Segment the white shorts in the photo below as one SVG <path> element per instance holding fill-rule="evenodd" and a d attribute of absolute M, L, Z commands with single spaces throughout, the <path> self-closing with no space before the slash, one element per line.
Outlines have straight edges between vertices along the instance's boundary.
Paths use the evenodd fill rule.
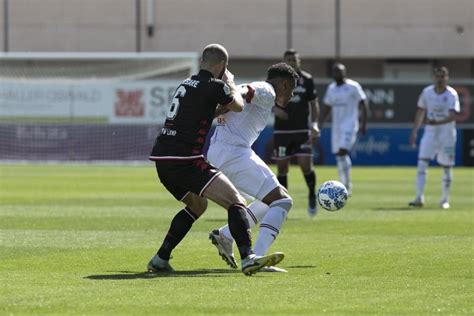
<path fill-rule="evenodd" d="M 431 160 L 436 157 L 437 163 L 443 166 L 454 166 L 455 162 L 456 129 L 451 126 L 439 125 L 441 126 L 426 126 L 420 144 L 418 156 L 419 159 L 427 159 Z"/>
<path fill-rule="evenodd" d="M 349 130 L 347 129 L 334 128 L 333 126 L 331 133 L 331 149 L 333 154 L 336 154 L 341 148 L 346 149 L 350 152 L 356 141 L 357 132 L 352 129 Z"/>
<path fill-rule="evenodd" d="M 211 164 L 218 168 L 224 173 L 244 197 L 251 197 L 262 201 L 269 193 L 280 185 L 275 175 L 262 159 L 250 148 L 225 144 L 220 142 L 216 142 L 210 145 L 207 155 L 207 158 Z"/>

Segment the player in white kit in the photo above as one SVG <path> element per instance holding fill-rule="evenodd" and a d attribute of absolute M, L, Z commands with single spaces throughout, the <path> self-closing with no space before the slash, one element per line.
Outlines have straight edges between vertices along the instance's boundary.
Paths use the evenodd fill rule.
<path fill-rule="evenodd" d="M 247 217 L 250 228 L 260 222 L 260 230 L 254 249 L 255 254 L 266 253 L 278 234 L 285 220 L 293 202 L 286 189 L 279 182 L 276 176 L 252 149 L 251 146 L 265 127 L 272 114 L 275 104 L 281 107 L 286 106 L 292 95 L 298 76 L 292 67 L 284 63 L 272 65 L 268 70 L 266 81 L 254 82 L 241 86 L 241 92 L 245 102 L 244 110 L 237 115 L 231 111 L 217 117 L 218 124 L 211 139 L 207 157 L 210 162 L 221 170 L 244 196 L 256 199 L 248 206 Z M 233 268 L 237 268 L 233 252 L 233 239 L 227 225 L 211 232 L 209 237 L 218 250 L 222 258 Z M 286 272 L 283 268 L 269 267 L 259 271 Z"/>
<path fill-rule="evenodd" d="M 438 164 L 444 168 L 442 179 L 442 196 L 439 204 L 441 208 L 446 209 L 450 208 L 449 199 L 449 195 L 453 176 L 452 169 L 455 163 L 455 148 L 456 138 L 455 113 L 460 111 L 460 107 L 458 95 L 454 89 L 448 85 L 449 74 L 447 67 L 442 67 L 434 69 L 434 84 L 426 87 L 422 92 L 418 101 L 418 106 L 412 131 L 410 138 L 410 143 L 414 149 L 416 146 L 417 133 L 421 125 L 425 122 L 425 129 L 420 144 L 418 156 L 418 161 L 416 183 L 416 198 L 408 204 L 411 206 L 420 207 L 424 206 L 424 191 L 426 180 L 427 169 L 430 161 L 436 157 Z"/>
<path fill-rule="evenodd" d="M 334 81 L 328 86 L 323 100 L 324 105 L 321 117 L 320 129 L 330 112 L 332 115 L 331 138 L 331 145 L 332 153 L 336 155 L 336 159 L 338 172 L 341 182 L 345 185 L 350 195 L 352 191 L 352 184 L 350 174 L 352 163 L 349 153 L 355 143 L 358 131 L 363 136 L 367 130 L 368 105 L 366 96 L 359 83 L 353 80 L 346 78 L 346 69 L 343 64 L 337 63 L 332 68 Z M 359 125 L 359 108 L 361 111 L 361 121 Z"/>

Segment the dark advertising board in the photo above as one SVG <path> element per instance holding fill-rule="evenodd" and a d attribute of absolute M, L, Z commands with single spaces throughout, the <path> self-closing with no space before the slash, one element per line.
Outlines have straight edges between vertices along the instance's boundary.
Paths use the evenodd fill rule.
<path fill-rule="evenodd" d="M 416 166 L 417 162 L 417 148 L 412 148 L 408 142 L 411 129 L 407 128 L 370 128 L 365 136 L 359 136 L 351 152 L 351 155 L 354 165 L 385 165 Z M 331 165 L 335 165 L 335 157 L 331 152 L 331 132 L 330 128 L 324 128 L 320 139 L 313 148 L 314 164 Z M 254 146 L 255 152 L 267 162 L 272 162 L 271 155 L 273 146 L 272 133 L 272 128 L 267 128 L 260 136 Z M 457 129 L 458 139 L 456 146 L 456 165 L 463 165 L 463 130 Z M 474 156 L 474 137 L 472 140 L 472 153 Z M 421 138 L 423 131 L 420 131 L 419 138 Z"/>
<path fill-rule="evenodd" d="M 368 98 L 370 109 L 370 114 L 369 121 L 375 123 L 409 123 L 413 122 L 417 106 L 417 100 L 422 91 L 428 84 L 374 83 L 368 83 L 360 82 Z M 457 117 L 457 123 L 464 124 L 474 124 L 474 104 L 474 85 L 470 84 L 461 84 L 453 83 L 452 86 L 458 93 L 460 99 L 461 111 Z M 321 104 L 328 85 L 317 84 L 317 86 Z"/>
<path fill-rule="evenodd" d="M 467 129 L 463 130 L 463 165 L 468 166 L 474 166 L 474 129 Z"/>

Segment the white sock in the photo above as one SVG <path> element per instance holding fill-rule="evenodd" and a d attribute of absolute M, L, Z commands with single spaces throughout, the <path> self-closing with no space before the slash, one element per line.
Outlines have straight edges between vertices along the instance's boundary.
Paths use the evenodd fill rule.
<path fill-rule="evenodd" d="M 445 167 L 442 179 L 442 200 L 447 201 L 449 200 L 449 195 L 451 187 L 452 180 L 453 176 L 452 169 L 451 167 Z"/>
<path fill-rule="evenodd" d="M 426 180 L 427 170 L 429 163 L 428 161 L 422 160 L 418 160 L 417 174 L 416 181 L 416 199 L 421 201 L 424 197 L 424 191 Z"/>
<path fill-rule="evenodd" d="M 346 183 L 344 183 L 347 189 L 349 189 L 352 187 L 351 178 L 351 171 L 352 163 L 351 159 L 349 155 L 346 155 L 344 156 L 345 160 L 345 168 L 344 170 L 346 179 Z"/>
<path fill-rule="evenodd" d="M 260 221 L 261 221 L 264 216 L 267 212 L 269 208 L 269 206 L 259 200 L 255 200 L 247 206 L 247 210 L 246 215 L 249 223 L 249 227 L 253 227 Z M 227 224 L 219 229 L 219 233 L 226 237 L 228 240 L 234 241 Z"/>
<path fill-rule="evenodd" d="M 292 200 L 289 198 L 285 198 L 283 199 L 277 200 L 270 204 L 270 207 L 264 218 L 261 221 L 259 234 L 254 248 L 254 253 L 259 256 L 265 255 L 272 244 L 278 235 L 281 227 L 283 223 L 286 219 L 288 212 L 292 205 Z"/>
<path fill-rule="evenodd" d="M 337 166 L 338 174 L 341 182 L 345 185 L 346 185 L 347 181 L 346 174 L 345 170 L 347 169 L 346 167 L 346 163 L 345 156 L 338 156 L 340 155 L 336 156 Z"/>

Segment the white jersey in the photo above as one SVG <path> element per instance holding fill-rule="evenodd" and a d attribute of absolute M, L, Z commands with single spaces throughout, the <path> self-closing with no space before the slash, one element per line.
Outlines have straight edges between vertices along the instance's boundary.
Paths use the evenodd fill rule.
<path fill-rule="evenodd" d="M 449 111 L 454 110 L 452 111 L 459 112 L 460 108 L 459 98 L 457 93 L 452 87 L 448 86 L 445 91 L 441 93 L 436 93 L 434 84 L 424 88 L 418 100 L 418 107 L 426 110 L 428 112 L 426 114 L 428 119 L 437 121 L 445 119 L 449 116 Z M 455 128 L 455 122 L 453 121 L 446 124 L 438 125 L 428 125 L 424 127 L 430 129 L 437 128 Z"/>
<path fill-rule="evenodd" d="M 265 127 L 272 114 L 272 107 L 274 106 L 276 94 L 272 85 L 266 82 L 254 82 L 240 86 L 240 90 L 248 87 L 249 91 L 245 100 L 244 108 L 242 112 L 228 112 L 218 117 L 218 124 L 211 139 L 211 144 L 217 142 L 238 146 L 249 147 L 255 142 L 261 132 Z"/>
<path fill-rule="evenodd" d="M 335 128 L 337 127 L 347 131 L 357 131 L 359 127 L 359 104 L 361 100 L 365 100 L 366 96 L 359 83 L 350 79 L 346 79 L 344 83 L 339 86 L 334 81 L 329 85 L 324 96 L 324 103 L 332 108 L 332 127 Z"/>

